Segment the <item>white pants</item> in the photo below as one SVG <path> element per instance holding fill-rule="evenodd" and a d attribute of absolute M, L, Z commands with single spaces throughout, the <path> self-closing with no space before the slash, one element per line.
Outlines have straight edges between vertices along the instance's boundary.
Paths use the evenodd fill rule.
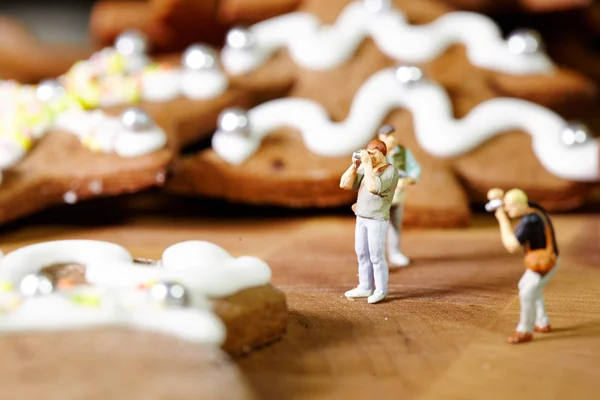
<path fill-rule="evenodd" d="M 404 207 L 404 203 L 400 203 L 400 204 L 392 206 L 390 212 L 390 222 L 389 227 L 387 231 L 387 250 L 388 254 L 401 253 L 400 246 L 402 227 L 403 213 Z"/>
<path fill-rule="evenodd" d="M 541 327 L 549 325 L 549 322 L 545 306 L 545 301 L 543 296 L 543 292 L 550 280 L 554 275 L 559 267 L 560 259 L 557 259 L 556 264 L 553 269 L 543 276 L 530 270 L 526 270 L 518 285 L 521 311 L 520 321 L 517 327 L 517 332 L 526 333 L 533 333 L 535 324 Z"/>
<path fill-rule="evenodd" d="M 358 260 L 359 283 L 358 288 L 368 290 L 374 290 L 380 293 L 387 294 L 388 288 L 388 268 L 385 251 L 386 233 L 389 225 L 389 221 L 378 220 L 363 218 L 357 216 L 355 235 L 355 249 Z"/>

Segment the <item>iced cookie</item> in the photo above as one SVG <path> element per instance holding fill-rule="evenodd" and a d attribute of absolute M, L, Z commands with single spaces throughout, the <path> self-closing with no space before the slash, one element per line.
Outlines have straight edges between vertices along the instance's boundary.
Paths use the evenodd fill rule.
<path fill-rule="evenodd" d="M 30 86 L 11 81 L 0 82 L 0 170 L 3 180 L 0 184 L 0 223 L 15 219 L 55 204 L 76 202 L 87 198 L 132 192 L 163 183 L 167 165 L 182 147 L 206 137 L 215 129 L 217 116 L 224 108 L 250 104 L 247 93 L 232 88 L 221 70 L 213 50 L 206 46 L 192 46 L 183 56 L 184 62 L 177 65 L 151 60 L 146 51 L 146 39 L 137 32 L 127 32 L 120 36 L 115 45 L 95 53 L 90 58 L 78 62 L 57 79 Z"/>
<path fill-rule="evenodd" d="M 304 12 L 284 15 L 237 32 L 243 40 L 229 41 L 221 55 L 224 69 L 248 87 L 273 84 L 262 70 L 274 71 L 273 65 L 286 58 L 295 66 L 278 74 L 295 82 L 287 97 L 267 102 L 248 110 L 232 109 L 223 112 L 210 149 L 177 162 L 166 188 L 177 193 L 225 198 L 234 201 L 299 207 L 349 205 L 354 195 L 339 189 L 339 177 L 350 164 L 352 152 L 365 146 L 384 122 L 395 124 L 399 142 L 411 149 L 422 167 L 421 181 L 407 192 L 405 222 L 412 225 L 456 226 L 469 223 L 469 203 L 484 201 L 487 187 L 520 187 L 545 206 L 553 210 L 577 207 L 585 200 L 592 184 L 599 179 L 599 146 L 591 130 L 570 121 L 591 115 L 596 98 L 594 83 L 577 73 L 557 67 L 543 51 L 538 35 L 529 31 L 514 32 L 505 39 L 491 19 L 476 13 L 455 12 L 448 6 L 423 2 L 397 1 L 394 7 L 376 6 L 371 2 L 341 0 L 329 3 L 304 1 Z"/>
<path fill-rule="evenodd" d="M 69 240 L 39 243 L 13 251 L 0 259 L 0 275 L 2 282 L 0 334 L 29 333 L 39 331 L 50 332 L 104 328 L 125 328 L 143 332 L 154 332 L 195 344 L 219 346 L 232 355 L 242 354 L 279 339 L 286 329 L 287 309 L 284 294 L 270 284 L 271 270 L 263 260 L 247 256 L 234 258 L 223 249 L 211 243 L 200 241 L 181 242 L 167 248 L 159 261 L 135 260 L 127 250 L 112 243 L 84 240 Z"/>
<path fill-rule="evenodd" d="M 160 261 L 135 260 L 125 248 L 112 243 L 84 240 L 68 240 L 33 244 L 9 253 L 0 260 L 1 291 L 0 296 L 0 346 L 7 361 L 2 369 L 4 391 L 12 398 L 30 398 L 41 390 L 58 399 L 123 397 L 157 399 L 169 398 L 252 399 L 253 395 L 231 360 L 219 352 L 219 346 L 232 355 L 245 353 L 278 339 L 286 329 L 287 310 L 284 294 L 269 284 L 271 272 L 267 264 L 253 257 L 234 258 L 221 248 L 208 242 L 190 241 L 176 244 L 166 249 Z M 61 363 L 49 370 L 45 367 L 59 358 Z M 36 355 L 33 359 L 23 355 L 31 353 Z M 45 368 L 43 375 L 37 371 Z"/>

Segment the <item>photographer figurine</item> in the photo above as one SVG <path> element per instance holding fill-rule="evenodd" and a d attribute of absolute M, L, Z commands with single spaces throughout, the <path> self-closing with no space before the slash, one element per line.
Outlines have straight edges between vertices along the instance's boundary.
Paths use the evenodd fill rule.
<path fill-rule="evenodd" d="M 370 142 L 365 150 L 360 151 L 360 159 L 353 155 L 351 165 L 341 178 L 340 187 L 346 190 L 358 190 L 357 202 L 353 207 L 356 217 L 355 240 L 355 249 L 358 260 L 359 283 L 357 287 L 344 293 L 347 298 L 355 298 L 368 297 L 368 304 L 376 303 L 384 299 L 388 293 L 388 266 L 386 258 L 386 236 L 389 224 L 390 210 L 396 186 L 399 178 L 397 170 L 386 159 L 387 149 L 385 143 L 377 139 Z"/>
<path fill-rule="evenodd" d="M 533 332 L 551 332 L 545 305 L 543 291 L 558 269 L 560 260 L 553 226 L 547 213 L 539 205 L 528 201 L 527 195 L 521 189 L 511 189 L 506 194 L 500 189 L 496 188 L 488 191 L 487 195 L 489 202 L 485 207 L 489 212 L 493 211 L 499 223 L 502 242 L 504 246 L 510 253 L 515 253 L 521 246 L 525 249 L 524 262 L 526 270 L 518 285 L 521 311 L 520 321 L 514 334 L 507 339 L 512 344 L 528 342 L 533 339 Z M 514 234 L 509 218 L 522 218 Z"/>
<path fill-rule="evenodd" d="M 410 261 L 402 252 L 400 248 L 404 207 L 406 188 L 417 183 L 421 174 L 421 170 L 420 166 L 409 149 L 397 143 L 395 135 L 395 128 L 391 125 L 383 125 L 378 132 L 378 138 L 386 144 L 388 162 L 394 166 L 399 174 L 400 178 L 396 187 L 391 209 L 390 224 L 387 235 L 387 251 L 390 264 L 397 266 L 407 266 Z"/>

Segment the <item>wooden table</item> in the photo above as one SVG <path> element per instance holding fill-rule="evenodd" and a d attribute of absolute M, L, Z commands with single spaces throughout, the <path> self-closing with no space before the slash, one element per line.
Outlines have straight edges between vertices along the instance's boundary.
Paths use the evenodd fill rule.
<path fill-rule="evenodd" d="M 412 266 L 390 272 L 390 298 L 382 304 L 369 305 L 364 301 L 347 302 L 342 293 L 356 285 L 356 263 L 353 248 L 354 220 L 346 210 L 329 215 L 262 210 L 187 201 L 184 206 L 164 203 L 163 215 L 146 213 L 139 203 L 135 214 L 103 202 L 90 203 L 67 210 L 55 210 L 8 227 L 0 233 L 3 252 L 31 243 L 53 239 L 82 238 L 109 240 L 127 246 L 136 257 L 159 257 L 164 247 L 182 240 L 199 239 L 212 241 L 236 255 L 253 255 L 264 258 L 273 269 L 273 282 L 287 293 L 290 311 L 289 330 L 284 339 L 237 362 L 261 398 L 274 399 L 598 399 L 600 395 L 600 214 L 563 215 L 554 218 L 562 255 L 562 267 L 546 291 L 546 300 L 554 332 L 546 335 L 537 334 L 533 343 L 516 346 L 505 343 L 518 321 L 519 308 L 516 285 L 523 271 L 521 256 L 507 254 L 501 245 L 496 224 L 491 215 L 477 217 L 472 228 L 461 231 L 407 230 L 404 237 L 405 252 L 415 260 Z"/>

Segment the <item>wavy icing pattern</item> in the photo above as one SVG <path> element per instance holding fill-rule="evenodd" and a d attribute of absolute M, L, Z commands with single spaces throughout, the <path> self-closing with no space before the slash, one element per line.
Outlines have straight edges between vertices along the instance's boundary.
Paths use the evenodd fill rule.
<path fill-rule="evenodd" d="M 241 75 L 256 69 L 270 58 L 278 49 L 287 48 L 294 61 L 304 67 L 314 69 L 331 69 L 339 66 L 349 60 L 363 41 L 369 36 L 384 54 L 402 63 L 424 63 L 437 57 L 452 44 L 464 44 L 469 58 L 474 65 L 484 68 L 517 75 L 550 72 L 555 68 L 549 58 L 541 52 L 529 54 L 515 54 L 511 52 L 497 25 L 485 15 L 469 12 L 449 12 L 430 24 L 414 26 L 408 24 L 406 16 L 400 11 L 391 8 L 374 13 L 368 11 L 361 0 L 349 4 L 341 13 L 334 25 L 325 25 L 312 14 L 297 12 L 284 15 L 255 24 L 249 28 L 254 45 L 244 50 L 225 47 L 222 53 L 222 62 L 227 72 L 234 75 Z"/>
<path fill-rule="evenodd" d="M 379 71 L 371 76 L 357 92 L 350 109 L 347 119 L 339 123 L 332 122 L 326 109 L 318 103 L 301 98 L 287 98 L 270 101 L 248 111 L 250 130 L 249 135 L 227 132 L 218 130 L 213 137 L 212 144 L 214 150 L 226 161 L 233 164 L 241 164 L 257 150 L 263 137 L 278 128 L 286 126 L 299 130 L 308 149 L 316 154 L 333 157 L 349 155 L 354 151 L 365 146 L 388 114 L 396 108 L 405 108 L 412 113 L 416 138 L 422 149 L 435 156 L 442 157 L 453 157 L 467 153 L 495 135 L 511 130 L 522 130 L 531 136 L 534 153 L 544 168 L 556 176 L 573 181 L 589 181 L 599 179 L 599 141 L 591 141 L 579 146 L 567 147 L 561 143 L 560 134 L 567 122 L 551 110 L 524 100 L 508 98 L 497 98 L 483 102 L 461 119 L 454 118 L 450 99 L 442 87 L 429 81 L 424 81 L 411 85 L 402 84 L 397 78 L 393 67 Z"/>

